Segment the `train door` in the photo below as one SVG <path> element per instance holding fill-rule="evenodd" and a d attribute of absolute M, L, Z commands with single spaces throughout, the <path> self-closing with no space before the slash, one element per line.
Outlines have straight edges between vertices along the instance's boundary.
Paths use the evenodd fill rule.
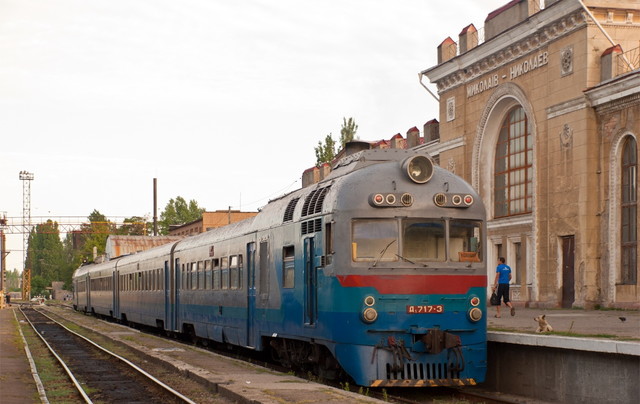
<path fill-rule="evenodd" d="M 113 299 L 112 304 L 113 312 L 111 313 L 112 317 L 116 318 L 120 318 L 119 301 L 119 272 L 116 267 L 113 273 L 112 278 L 112 297 Z M 116 265 L 117 267 L 117 262 Z"/>
<path fill-rule="evenodd" d="M 315 325 L 317 313 L 317 279 L 315 267 L 315 255 L 314 238 L 310 237 L 304 240 L 304 273 L 303 275 L 305 284 L 304 297 L 304 321 L 305 325 Z"/>
<path fill-rule="evenodd" d="M 86 287 L 86 300 L 87 306 L 86 304 L 85 312 L 91 312 L 91 280 L 89 274 L 87 274 L 85 278 L 87 280 L 85 281 Z"/>
<path fill-rule="evenodd" d="M 172 291 L 173 289 L 173 285 L 171 273 L 172 273 L 172 268 L 170 265 L 170 260 L 164 260 L 164 282 L 163 280 L 164 287 L 165 315 L 164 328 L 167 330 L 174 330 L 174 324 L 172 323 L 174 309 L 173 295 Z"/>
<path fill-rule="evenodd" d="M 247 283 L 247 329 L 246 346 L 250 347 L 254 347 L 254 326 L 253 328 L 255 311 L 256 290 L 255 283 L 255 256 L 256 246 L 255 242 L 247 243 L 247 249 L 246 253 L 247 259 L 247 272 L 248 276 Z"/>

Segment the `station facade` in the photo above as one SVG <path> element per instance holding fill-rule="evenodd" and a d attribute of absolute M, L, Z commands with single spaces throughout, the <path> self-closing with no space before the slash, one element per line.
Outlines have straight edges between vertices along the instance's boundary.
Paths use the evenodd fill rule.
<path fill-rule="evenodd" d="M 457 42 L 447 37 L 437 49 L 438 64 L 421 72 L 420 77 L 437 85 L 440 107 L 438 136 L 417 147 L 427 149 L 440 165 L 468 180 L 481 195 L 488 213 L 488 279 L 492 282 L 496 259 L 503 255 L 513 270 L 512 301 L 532 307 L 597 307 L 640 308 L 640 290 L 638 286 L 638 146 L 640 131 L 640 5 L 637 0 L 547 0 L 545 4 L 531 0 L 515 0 L 488 14 L 481 30 L 472 25 L 462 28 Z"/>

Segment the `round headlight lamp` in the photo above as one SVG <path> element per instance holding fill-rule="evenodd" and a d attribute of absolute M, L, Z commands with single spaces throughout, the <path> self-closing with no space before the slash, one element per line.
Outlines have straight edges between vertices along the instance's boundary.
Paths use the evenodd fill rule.
<path fill-rule="evenodd" d="M 411 180 L 419 184 L 425 183 L 429 181 L 433 175 L 434 171 L 432 161 L 427 157 L 423 155 L 417 155 L 406 160 L 403 164 L 403 168 Z"/>
<path fill-rule="evenodd" d="M 373 308 L 372 307 L 368 307 L 363 311 L 362 316 L 362 318 L 364 322 L 368 323 L 372 323 L 377 319 L 378 315 L 377 311 Z"/>
<path fill-rule="evenodd" d="M 480 321 L 482 319 L 483 315 L 482 311 L 481 309 L 477 307 L 472 307 L 468 312 L 469 319 L 474 322 Z"/>

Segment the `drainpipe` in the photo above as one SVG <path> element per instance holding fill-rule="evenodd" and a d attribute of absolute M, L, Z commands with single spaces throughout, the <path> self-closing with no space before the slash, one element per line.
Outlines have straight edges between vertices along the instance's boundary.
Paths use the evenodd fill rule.
<path fill-rule="evenodd" d="M 439 102 L 440 101 L 438 97 L 426 86 L 425 85 L 422 81 L 423 75 L 422 71 L 420 74 L 419 72 L 419 81 L 422 86 L 433 96 L 435 100 Z"/>
<path fill-rule="evenodd" d="M 582 0 L 577 0 L 578 2 L 589 16 L 596 25 L 602 32 L 609 41 L 613 47 L 617 45 L 609 35 L 601 24 L 599 23 L 591 12 L 583 2 Z M 633 66 L 627 58 L 624 53 L 622 53 L 622 57 L 623 59 L 630 69 L 630 70 L 634 70 Z"/>

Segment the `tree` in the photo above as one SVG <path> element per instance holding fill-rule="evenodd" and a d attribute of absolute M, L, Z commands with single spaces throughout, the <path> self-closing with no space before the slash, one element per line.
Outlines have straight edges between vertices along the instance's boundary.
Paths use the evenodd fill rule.
<path fill-rule="evenodd" d="M 68 263 L 65 258 L 63 246 L 60 236 L 57 223 L 49 220 L 47 222 L 37 225 L 32 231 L 29 238 L 26 261 L 28 266 L 31 270 L 32 290 L 34 290 L 34 279 L 49 285 L 54 281 L 67 281 L 63 278 L 67 275 Z"/>
<path fill-rule="evenodd" d="M 325 163 L 331 163 L 337 154 L 336 149 L 336 143 L 332 136 L 331 132 L 330 134 L 326 136 L 324 143 L 320 141 L 318 142 L 318 146 L 314 148 L 316 156 L 316 166 L 318 167 Z M 344 148 L 346 144 L 354 139 L 358 128 L 358 126 L 353 118 L 347 119 L 343 117 L 343 123 L 340 132 L 340 150 Z"/>
<path fill-rule="evenodd" d="M 7 285 L 7 291 L 11 292 L 15 292 L 20 291 L 21 274 L 19 273 L 17 269 L 13 268 L 15 269 L 8 271 L 5 272 L 6 276 Z"/>
<path fill-rule="evenodd" d="M 124 219 L 123 225 L 118 228 L 116 233 L 119 235 L 149 235 L 152 227 L 150 224 L 145 221 L 145 218 L 137 216 L 135 216 L 128 218 Z"/>
<path fill-rule="evenodd" d="M 178 195 L 175 199 L 170 199 L 164 210 L 160 215 L 160 220 L 158 221 L 160 234 L 165 235 L 169 233 L 170 226 L 177 225 L 181 225 L 192 222 L 201 218 L 203 213 L 205 212 L 205 208 L 200 208 L 195 200 L 190 200 L 188 204 L 185 199 Z"/>
<path fill-rule="evenodd" d="M 94 209 L 88 217 L 89 223 L 81 226 L 82 239 L 80 247 L 78 246 L 83 259 L 87 262 L 93 262 L 94 247 L 96 248 L 97 256 L 105 254 L 106 240 L 109 235 L 117 233 L 115 224 L 108 221 L 105 215 Z"/>
<path fill-rule="evenodd" d="M 316 159 L 316 166 L 320 166 L 324 163 L 330 163 L 335 157 L 335 143 L 331 133 L 326 136 L 324 145 L 319 140 L 318 145 L 315 149 Z"/>
<path fill-rule="evenodd" d="M 347 142 L 354 140 L 356 132 L 357 132 L 358 126 L 355 121 L 351 116 L 347 121 L 343 116 L 343 124 L 340 132 L 341 134 L 340 138 L 341 148 L 344 148 Z"/>

